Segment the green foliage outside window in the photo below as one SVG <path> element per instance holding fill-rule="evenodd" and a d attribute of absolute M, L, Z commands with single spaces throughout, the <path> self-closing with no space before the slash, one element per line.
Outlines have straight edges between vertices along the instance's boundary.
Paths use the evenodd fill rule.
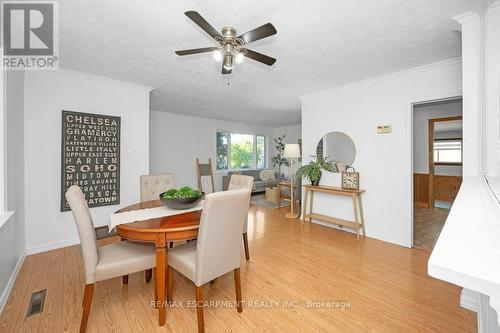
<path fill-rule="evenodd" d="M 254 150 L 253 144 L 254 136 L 250 135 L 231 133 L 231 165 L 232 169 L 248 169 L 253 168 L 254 164 Z"/>
<path fill-rule="evenodd" d="M 226 170 L 228 167 L 228 133 L 226 132 L 217 132 L 216 137 L 216 155 L 216 166 L 217 170 Z"/>
<path fill-rule="evenodd" d="M 231 133 L 226 131 L 217 131 L 216 136 L 216 170 L 229 170 L 250 169 L 255 168 L 262 169 L 266 167 L 266 141 L 264 136 L 258 135 Z"/>
<path fill-rule="evenodd" d="M 249 142 L 245 142 L 244 144 L 239 144 L 237 143 L 231 144 L 231 165 L 233 169 L 249 169 L 253 167 L 253 144 Z"/>

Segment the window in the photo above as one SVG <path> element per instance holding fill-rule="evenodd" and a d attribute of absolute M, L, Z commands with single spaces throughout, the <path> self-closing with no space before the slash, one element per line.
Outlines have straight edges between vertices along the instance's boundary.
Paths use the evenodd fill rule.
<path fill-rule="evenodd" d="M 217 170 L 230 170 L 253 169 L 253 168 L 262 169 L 266 167 L 265 152 L 265 137 L 260 135 L 233 133 L 225 131 L 218 131 L 216 134 L 216 150 Z"/>
<path fill-rule="evenodd" d="M 231 133 L 230 154 L 231 169 L 249 169 L 253 168 L 254 164 L 254 141 L 253 143 L 254 136 L 252 135 L 241 134 Z"/>
<path fill-rule="evenodd" d="M 434 142 L 434 163 L 440 165 L 462 165 L 462 139 L 436 139 Z"/>
<path fill-rule="evenodd" d="M 263 136 L 256 136 L 256 165 L 257 169 L 261 169 L 265 168 L 265 137 Z"/>

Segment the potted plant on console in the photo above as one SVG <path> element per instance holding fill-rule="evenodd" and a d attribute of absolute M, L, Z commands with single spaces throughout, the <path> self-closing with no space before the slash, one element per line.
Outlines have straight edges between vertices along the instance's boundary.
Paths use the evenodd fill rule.
<path fill-rule="evenodd" d="M 334 171 L 333 163 L 327 159 L 328 157 L 324 158 L 321 155 L 314 160 L 314 159 L 307 164 L 302 166 L 298 169 L 296 173 L 297 177 L 306 177 L 311 181 L 311 185 L 315 186 L 319 185 L 319 182 L 322 174 L 321 170 L 332 172 Z"/>

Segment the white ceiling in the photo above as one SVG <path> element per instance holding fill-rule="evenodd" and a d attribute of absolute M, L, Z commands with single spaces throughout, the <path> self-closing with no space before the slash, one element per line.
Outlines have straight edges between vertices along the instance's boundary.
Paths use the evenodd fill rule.
<path fill-rule="evenodd" d="M 239 0 L 228 1 L 160 0 L 137 1 L 127 0 L 60 0 L 60 66 L 64 68 L 147 85 L 155 88 L 152 93 L 151 109 L 276 126 L 300 123 L 300 96 L 337 85 L 429 63 L 460 56 L 460 42 L 456 24 L 450 17 L 475 8 L 476 0 L 316 0 L 312 1 L 284 0 L 263 1 Z M 220 75 L 220 67 L 209 53 L 181 58 L 173 51 L 216 45 L 209 37 L 183 14 L 186 10 L 197 10 L 218 30 L 224 26 L 232 26 L 242 33 L 268 22 L 274 23 L 278 35 L 250 44 L 250 48 L 278 59 L 276 64 L 271 68 L 248 59 L 236 68 L 229 77 Z"/>

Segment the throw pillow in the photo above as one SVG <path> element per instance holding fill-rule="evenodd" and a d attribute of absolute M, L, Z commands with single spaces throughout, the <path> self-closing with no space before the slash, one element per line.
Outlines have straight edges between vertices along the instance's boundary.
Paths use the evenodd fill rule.
<path fill-rule="evenodd" d="M 269 171 L 270 170 L 264 169 L 266 170 L 262 170 L 259 174 L 259 176 L 262 181 L 266 181 L 270 180 L 272 175 Z"/>

